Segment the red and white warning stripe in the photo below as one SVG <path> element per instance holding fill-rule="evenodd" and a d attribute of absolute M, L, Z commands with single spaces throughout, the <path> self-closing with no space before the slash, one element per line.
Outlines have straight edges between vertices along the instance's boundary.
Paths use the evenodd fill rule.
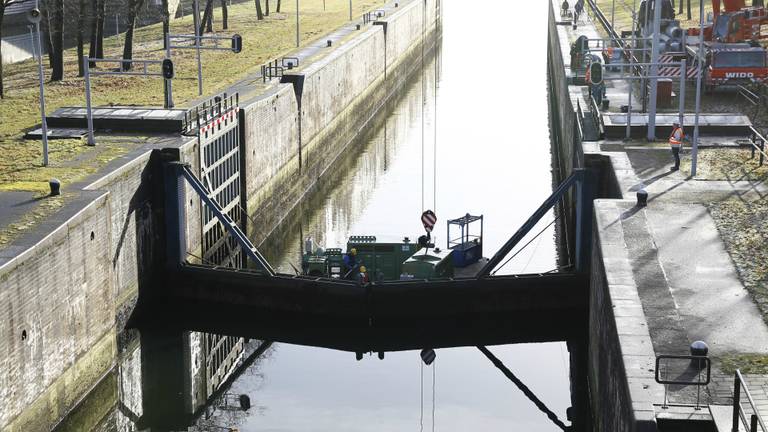
<path fill-rule="evenodd" d="M 206 133 L 206 132 L 229 120 L 234 120 L 239 110 L 239 107 L 237 107 L 232 110 L 222 115 L 217 118 L 212 120 L 208 123 L 200 128 L 200 133 Z"/>

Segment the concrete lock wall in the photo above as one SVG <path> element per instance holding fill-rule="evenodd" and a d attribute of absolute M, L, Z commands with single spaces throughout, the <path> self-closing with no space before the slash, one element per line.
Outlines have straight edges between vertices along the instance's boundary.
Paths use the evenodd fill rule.
<path fill-rule="evenodd" d="M 419 67 L 422 50 L 432 49 L 437 26 L 438 4 L 436 0 L 421 0 L 402 5 L 394 13 L 378 19 L 375 25 L 366 27 L 351 40 L 347 41 L 326 56 L 295 73 L 289 73 L 270 93 L 244 105 L 244 125 L 246 168 L 246 200 L 251 222 L 248 227 L 248 233 L 258 245 L 289 213 L 292 208 L 312 189 L 323 174 L 344 151 L 353 151 L 348 146 L 393 93 L 403 86 L 408 77 Z M 301 113 L 297 112 L 301 101 Z"/>
<path fill-rule="evenodd" d="M 159 247 L 164 224 L 161 213 L 155 210 L 160 174 L 157 170 L 160 145 L 148 144 L 144 152 L 138 151 L 131 160 L 85 188 L 82 207 L 69 219 L 49 222 L 51 234 L 0 266 L 0 401 L 0 431 L 50 430 L 92 390 L 110 374 L 119 358 L 135 358 L 138 334 L 125 328 L 141 290 L 151 276 L 150 270 L 163 252 Z M 311 188 L 392 94 L 419 65 L 423 34 L 434 44 L 436 5 L 434 0 L 412 2 L 380 20 L 388 24 L 370 26 L 303 72 L 306 84 L 302 97 L 302 141 L 298 135 L 298 102 L 293 84 L 278 84 L 269 93 L 244 104 L 242 112 L 247 202 L 249 213 L 261 225 L 249 224 L 258 242 L 273 229 Z M 186 188 L 188 250 L 198 256 L 201 246 L 201 203 L 191 188 Z M 199 173 L 199 151 L 196 138 L 174 144 L 181 161 L 189 163 Z M 202 403 L 193 384 L 189 397 L 193 406 Z M 302 169 L 298 165 L 299 143 L 302 147 Z M 386 54 L 387 43 L 399 55 Z"/>

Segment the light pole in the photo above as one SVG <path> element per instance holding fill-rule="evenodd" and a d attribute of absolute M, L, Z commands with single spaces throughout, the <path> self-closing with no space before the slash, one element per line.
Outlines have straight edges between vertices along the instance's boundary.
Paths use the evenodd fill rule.
<path fill-rule="evenodd" d="M 299 47 L 300 43 L 300 34 L 299 13 L 299 0 L 296 0 L 296 47 Z"/>
<path fill-rule="evenodd" d="M 660 1 L 654 0 L 654 10 L 651 59 L 650 73 L 652 76 L 650 84 L 649 104 L 647 130 L 647 140 L 655 140 L 655 128 L 656 122 L 658 75 L 659 48 L 660 36 L 660 26 L 662 5 Z M 646 1 L 646 10 L 649 4 Z"/>
<path fill-rule="evenodd" d="M 44 72 L 42 62 L 42 53 L 40 33 L 40 28 L 41 14 L 36 0 L 35 8 L 31 10 L 27 13 L 27 18 L 29 22 L 35 25 L 35 36 L 33 43 L 36 47 L 38 64 L 40 102 L 42 138 L 43 150 L 43 166 L 48 166 L 48 150 L 47 123 L 45 113 Z"/>
<path fill-rule="evenodd" d="M 195 32 L 195 41 L 197 61 L 198 77 L 198 85 L 199 95 L 202 96 L 203 92 L 202 69 L 201 55 L 200 44 L 201 44 L 200 37 L 200 28 L 199 5 L 199 0 L 193 0 L 194 12 L 193 10 L 194 15 L 193 19 Z"/>
<path fill-rule="evenodd" d="M 704 18 L 704 13 L 703 0 L 700 0 L 700 19 L 699 40 L 697 77 L 696 100 L 695 104 L 694 127 L 694 132 L 691 157 L 691 176 L 694 177 L 696 175 L 699 132 L 699 118 L 701 95 L 702 65 L 704 56 L 703 34 Z"/>

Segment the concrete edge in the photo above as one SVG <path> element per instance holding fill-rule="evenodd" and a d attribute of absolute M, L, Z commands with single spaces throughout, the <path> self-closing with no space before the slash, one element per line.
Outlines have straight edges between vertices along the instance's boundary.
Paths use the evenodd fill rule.
<path fill-rule="evenodd" d="M 595 216 L 597 230 L 596 234 L 604 257 L 603 263 L 619 341 L 619 346 L 625 370 L 633 410 L 637 422 L 649 421 L 655 417 L 653 404 L 663 402 L 663 386 L 655 382 L 654 376 L 655 364 L 655 354 L 647 322 L 645 318 L 628 256 L 621 223 L 622 213 L 635 205 L 634 201 L 606 199 L 594 200 Z"/>
<path fill-rule="evenodd" d="M 12 270 L 18 265 L 22 264 L 28 256 L 36 252 L 36 250 L 58 239 L 59 237 L 66 236 L 68 227 L 72 224 L 75 224 L 83 219 L 88 212 L 94 210 L 94 208 L 105 204 L 108 196 L 109 192 L 103 191 L 65 220 L 59 221 L 55 218 L 49 218 L 46 222 L 56 226 L 55 228 L 38 241 L 28 247 L 24 246 L 24 250 L 19 253 L 0 265 L 0 276 Z M 40 225 L 39 230 L 45 227 Z"/>

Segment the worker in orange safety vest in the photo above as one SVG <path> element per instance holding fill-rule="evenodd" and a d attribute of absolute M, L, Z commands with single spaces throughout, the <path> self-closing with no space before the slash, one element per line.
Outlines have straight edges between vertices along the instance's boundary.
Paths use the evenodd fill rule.
<path fill-rule="evenodd" d="M 669 142 L 674 159 L 675 165 L 669 169 L 671 171 L 675 171 L 679 170 L 680 162 L 680 152 L 682 145 L 683 141 L 685 138 L 684 132 L 678 121 L 674 121 L 672 131 L 669 138 Z"/>

